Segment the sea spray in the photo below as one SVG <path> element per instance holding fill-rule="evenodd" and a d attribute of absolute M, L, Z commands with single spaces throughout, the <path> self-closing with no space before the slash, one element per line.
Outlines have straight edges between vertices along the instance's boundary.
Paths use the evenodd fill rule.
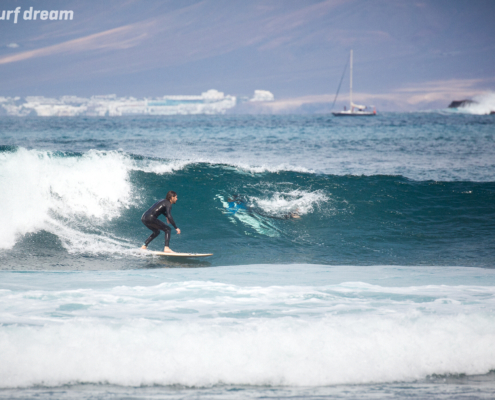
<path fill-rule="evenodd" d="M 488 92 L 487 93 L 473 97 L 474 102 L 464 107 L 459 108 L 458 111 L 464 112 L 477 115 L 486 115 L 491 113 L 495 113 L 495 92 Z"/>
<path fill-rule="evenodd" d="M 71 225 L 91 224 L 91 220 L 102 221 L 111 220 L 119 216 L 122 209 L 133 203 L 133 192 L 127 176 L 131 166 L 128 158 L 117 152 L 108 152 L 90 151 L 82 155 L 68 154 L 56 152 L 29 150 L 20 148 L 13 152 L 0 152 L 0 182 L 2 193 L 0 199 L 1 217 L 0 226 L 0 248 L 11 248 L 19 237 L 42 230 L 59 234 L 61 224 L 67 227 Z M 64 240 L 71 241 L 70 235 L 65 235 Z"/>
<path fill-rule="evenodd" d="M 286 216 L 292 214 L 299 216 L 312 212 L 323 203 L 329 200 L 328 196 L 320 190 L 311 192 L 298 189 L 290 190 L 272 193 L 267 194 L 270 197 L 258 197 L 254 196 L 249 200 L 254 206 L 258 207 L 264 212 L 276 216 Z"/>

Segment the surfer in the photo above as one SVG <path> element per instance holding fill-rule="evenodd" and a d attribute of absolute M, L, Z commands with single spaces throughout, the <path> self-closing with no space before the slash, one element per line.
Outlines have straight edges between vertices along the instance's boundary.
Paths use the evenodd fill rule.
<path fill-rule="evenodd" d="M 165 243 L 164 252 L 169 253 L 174 253 L 169 247 L 169 243 L 171 235 L 171 228 L 159 219 L 158 218 L 162 213 L 166 218 L 168 223 L 172 225 L 176 230 L 177 234 L 181 233 L 180 229 L 178 229 L 171 214 L 172 205 L 177 202 L 177 194 L 173 191 L 169 191 L 166 196 L 166 198 L 157 202 L 143 214 L 141 220 L 145 226 L 153 232 L 148 238 L 141 248 L 146 249 L 150 242 L 156 238 L 160 233 L 160 231 L 164 231 L 165 235 Z"/>

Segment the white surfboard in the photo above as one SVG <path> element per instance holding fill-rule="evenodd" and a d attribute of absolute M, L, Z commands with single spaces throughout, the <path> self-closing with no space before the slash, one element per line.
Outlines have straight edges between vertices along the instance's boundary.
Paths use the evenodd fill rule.
<path fill-rule="evenodd" d="M 176 252 L 172 253 L 156 251 L 147 250 L 143 250 L 141 251 L 155 255 L 161 256 L 180 257 L 206 257 L 211 256 L 214 254 L 212 253 L 180 253 Z"/>

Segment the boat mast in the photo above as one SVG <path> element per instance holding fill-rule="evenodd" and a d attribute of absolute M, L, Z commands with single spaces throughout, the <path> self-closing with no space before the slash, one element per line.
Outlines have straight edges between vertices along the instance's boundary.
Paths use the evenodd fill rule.
<path fill-rule="evenodd" d="M 352 105 L 353 105 L 352 98 L 352 89 L 353 71 L 353 51 L 351 48 L 350 53 L 350 108 L 351 112 L 353 108 Z"/>

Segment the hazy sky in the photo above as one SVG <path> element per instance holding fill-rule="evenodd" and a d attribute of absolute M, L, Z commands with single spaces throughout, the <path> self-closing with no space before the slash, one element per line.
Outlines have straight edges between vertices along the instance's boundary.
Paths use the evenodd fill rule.
<path fill-rule="evenodd" d="M 467 1 L 331 0 L 327 1 L 253 0 L 109 0 L 101 1 L 49 0 L 43 1 L 1 0 L 0 13 L 21 7 L 18 22 L 14 24 L 14 14 L 0 22 L 0 96 L 42 95 L 46 96 L 107 94 L 114 93 L 120 96 L 153 97 L 169 94 L 198 94 L 212 88 L 234 95 L 251 96 L 256 88 L 272 91 L 278 100 L 273 107 L 332 101 L 350 51 L 354 49 L 354 88 L 357 100 L 372 102 L 384 108 L 424 108 L 495 89 L 495 0 Z M 74 20 L 23 20 L 23 13 L 31 7 L 35 10 L 73 10 Z M 348 73 L 342 87 L 343 100 L 348 91 Z"/>

